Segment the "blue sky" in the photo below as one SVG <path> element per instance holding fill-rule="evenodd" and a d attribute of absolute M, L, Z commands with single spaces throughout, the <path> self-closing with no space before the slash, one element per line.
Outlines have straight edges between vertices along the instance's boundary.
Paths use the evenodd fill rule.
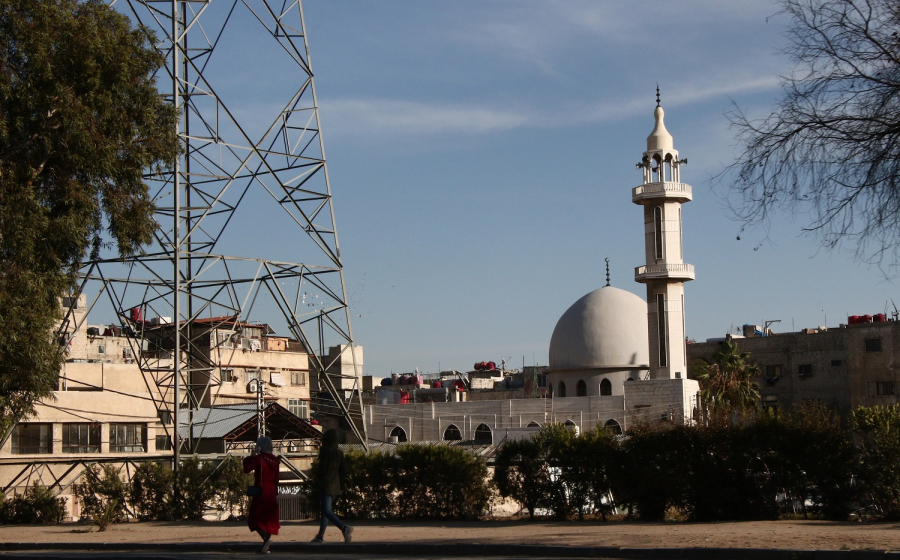
<path fill-rule="evenodd" d="M 631 189 L 642 181 L 636 168 L 653 125 L 656 83 L 660 85 L 668 128 L 682 157 L 690 159 L 681 178 L 694 187 L 694 201 L 683 207 L 685 261 L 695 265 L 698 278 L 686 286 L 687 336 L 697 340 L 724 335 L 733 326 L 779 319 L 775 333 L 846 322 L 846 315 L 882 313 L 896 290 L 880 269 L 857 262 L 849 250 L 826 251 L 801 231 L 804 216 L 778 215 L 768 231 L 741 232 L 725 208 L 726 185 L 711 189 L 711 179 L 735 158 L 734 140 L 724 113 L 736 104 L 751 115 L 763 116 L 779 96 L 778 74 L 790 73 L 789 61 L 782 53 L 786 20 L 768 0 L 500 1 L 457 0 L 452 2 L 304 0 L 303 4 L 355 339 L 365 350 L 365 373 L 380 376 L 396 372 L 470 369 L 474 362 L 509 358 L 513 366 L 547 363 L 548 343 L 557 320 L 574 301 L 605 284 L 604 258 L 610 258 L 612 285 L 645 297 L 644 287 L 633 281 L 634 267 L 643 264 L 643 210 L 630 202 Z M 239 32 L 220 47 L 227 55 L 218 64 L 250 60 L 251 72 L 234 74 L 224 88 L 250 130 L 257 110 L 263 130 L 284 97 L 264 45 L 242 38 Z"/>
<path fill-rule="evenodd" d="M 682 156 L 690 159 L 681 177 L 694 187 L 694 201 L 684 206 L 685 261 L 696 265 L 697 279 L 686 286 L 687 331 L 696 340 L 723 335 L 734 325 L 781 319 L 774 332 L 846 322 L 846 314 L 881 313 L 896 290 L 880 270 L 857 262 L 849 251 L 823 251 L 812 237 L 800 235 L 804 216 L 778 215 L 769 232 L 739 233 L 740 225 L 728 218 L 721 189 L 711 190 L 711 178 L 734 158 L 734 137 L 723 114 L 735 103 L 753 115 L 763 115 L 779 96 L 778 75 L 790 72 L 789 61 L 782 53 L 786 20 L 765 0 L 593 2 L 348 2 L 305 0 L 304 8 L 356 340 L 365 347 L 365 373 L 377 375 L 413 370 L 468 369 L 477 361 L 510 358 L 513 364 L 546 364 L 549 340 L 557 319 L 577 298 L 605 284 L 604 257 L 611 260 L 612 284 L 645 297 L 643 287 L 633 281 L 633 267 L 643 264 L 642 213 L 630 200 L 630 190 L 642 180 L 635 168 L 653 125 L 654 89 L 659 81 L 668 127 Z"/>

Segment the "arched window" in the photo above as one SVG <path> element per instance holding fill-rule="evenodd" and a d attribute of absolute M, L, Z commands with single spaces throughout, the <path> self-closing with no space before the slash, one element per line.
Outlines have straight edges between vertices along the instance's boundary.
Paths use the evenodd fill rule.
<path fill-rule="evenodd" d="M 391 431 L 390 436 L 393 437 L 398 437 L 397 441 L 400 443 L 408 441 L 407 436 L 405 431 L 402 427 L 398 426 Z"/>
<path fill-rule="evenodd" d="M 446 428 L 443 435 L 443 439 L 446 441 L 458 441 L 462 439 L 460 431 L 455 425 L 452 424 Z"/>
<path fill-rule="evenodd" d="M 582 397 L 587 396 L 587 388 L 586 384 L 584 380 L 578 380 L 576 387 L 576 397 Z"/>
<path fill-rule="evenodd" d="M 561 399 L 562 398 L 566 397 L 566 387 L 564 382 L 560 380 L 559 384 L 558 395 Z"/>
<path fill-rule="evenodd" d="M 621 428 L 618 422 L 614 419 L 610 419 L 604 424 L 604 428 L 608 429 L 617 435 L 620 435 L 622 432 Z"/>
<path fill-rule="evenodd" d="M 488 444 L 492 443 L 492 435 L 491 428 L 483 423 L 475 428 L 474 437 L 475 443 L 480 444 Z"/>
<path fill-rule="evenodd" d="M 654 208 L 654 218 L 655 240 L 656 259 L 663 259 L 663 237 L 662 208 L 658 206 Z"/>
<path fill-rule="evenodd" d="M 573 431 L 577 436 L 579 433 L 579 429 L 577 425 L 571 420 L 567 420 L 564 425 L 567 430 Z"/>
<path fill-rule="evenodd" d="M 612 395 L 612 389 L 610 380 L 608 378 L 604 378 L 600 383 L 599 387 L 601 396 L 607 396 Z"/>
<path fill-rule="evenodd" d="M 526 426 L 529 428 L 539 428 L 541 427 L 540 424 L 534 421 L 532 421 Z"/>

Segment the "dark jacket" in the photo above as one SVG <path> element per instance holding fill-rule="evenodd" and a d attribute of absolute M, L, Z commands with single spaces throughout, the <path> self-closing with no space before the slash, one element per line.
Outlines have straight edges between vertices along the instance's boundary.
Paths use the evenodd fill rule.
<path fill-rule="evenodd" d="M 345 472 L 345 465 L 343 452 L 337 446 L 337 440 L 336 435 L 329 437 L 330 429 L 323 438 L 323 445 L 319 452 L 318 463 L 318 472 L 321 483 L 321 491 L 323 495 L 335 496 L 339 495 L 341 491 L 341 481 L 343 480 Z"/>

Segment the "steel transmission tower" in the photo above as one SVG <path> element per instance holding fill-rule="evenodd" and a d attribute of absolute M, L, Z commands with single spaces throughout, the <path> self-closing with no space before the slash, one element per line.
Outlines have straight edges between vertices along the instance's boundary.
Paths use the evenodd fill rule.
<path fill-rule="evenodd" d="M 142 255 L 126 260 L 103 255 L 82 268 L 82 292 L 99 294 L 87 307 L 107 308 L 134 331 L 131 340 L 146 383 L 160 411 L 177 420 L 166 429 L 173 441 L 179 442 L 175 425 L 198 422 L 194 410 L 214 404 L 226 365 L 209 336 L 218 325 L 240 330 L 241 323 L 262 320 L 301 342 L 309 357 L 312 409 L 320 414 L 338 416 L 363 445 L 367 444 L 347 299 L 301 1 L 239 0 L 119 0 L 114 6 L 156 34 L 156 47 L 167 59 L 157 78 L 158 89 L 177 107 L 182 155 L 170 169 L 156 170 L 146 176 L 157 211 L 156 241 Z M 173 446 L 177 465 L 179 453 L 196 453 L 195 441 L 188 439 Z M 337 345 L 342 352 L 328 352 Z"/>

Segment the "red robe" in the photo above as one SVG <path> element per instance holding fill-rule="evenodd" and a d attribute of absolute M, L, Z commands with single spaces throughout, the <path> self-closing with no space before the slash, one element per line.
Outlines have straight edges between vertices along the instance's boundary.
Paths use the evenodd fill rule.
<path fill-rule="evenodd" d="M 254 484 L 262 488 L 262 494 L 251 498 L 248 520 L 248 526 L 251 531 L 261 530 L 266 533 L 277 536 L 280 527 L 279 518 L 279 512 L 277 500 L 277 487 L 279 479 L 279 459 L 273 455 L 266 453 L 257 454 L 243 459 L 243 469 L 245 473 L 254 472 Z"/>

